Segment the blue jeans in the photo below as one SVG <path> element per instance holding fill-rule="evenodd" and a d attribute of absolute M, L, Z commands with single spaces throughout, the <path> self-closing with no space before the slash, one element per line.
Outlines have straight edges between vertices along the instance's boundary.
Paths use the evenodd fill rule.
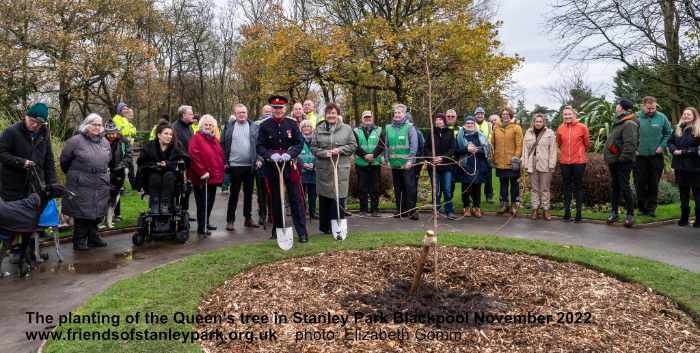
<path fill-rule="evenodd" d="M 437 184 L 435 188 L 437 193 L 436 197 L 436 201 L 439 207 L 442 204 L 444 212 L 448 214 L 453 212 L 453 208 L 452 197 L 453 199 L 452 183 L 453 179 L 451 170 L 445 170 L 443 171 L 437 171 L 436 180 Z M 433 169 L 429 168 L 429 174 L 431 174 L 431 182 L 432 180 L 432 170 Z"/>

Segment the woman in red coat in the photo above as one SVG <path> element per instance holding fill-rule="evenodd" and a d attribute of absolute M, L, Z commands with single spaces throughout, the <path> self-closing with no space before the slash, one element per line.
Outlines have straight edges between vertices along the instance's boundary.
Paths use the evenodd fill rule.
<path fill-rule="evenodd" d="M 207 114 L 201 117 L 199 121 L 199 126 L 200 130 L 193 136 L 189 143 L 188 150 L 191 160 L 191 166 L 188 172 L 188 177 L 194 187 L 194 191 L 197 208 L 197 224 L 198 234 L 203 237 L 210 235 L 212 230 L 218 229 L 208 222 L 215 199 L 217 186 L 220 186 L 223 182 L 224 177 L 223 152 L 219 142 L 215 135 L 217 127 L 217 122 L 212 116 Z"/>

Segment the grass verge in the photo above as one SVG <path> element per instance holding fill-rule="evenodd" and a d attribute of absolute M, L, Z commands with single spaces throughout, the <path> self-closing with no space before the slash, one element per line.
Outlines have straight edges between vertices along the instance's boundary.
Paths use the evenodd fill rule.
<path fill-rule="evenodd" d="M 638 224 L 644 224 L 679 219 L 680 217 L 680 203 L 672 203 L 670 204 L 658 205 L 656 211 L 656 217 L 635 215 L 635 222 Z M 486 202 L 486 198 L 482 190 L 481 203 L 481 210 L 487 212 L 496 212 L 499 207 L 499 194 L 500 182 L 498 178 L 493 176 L 494 201 L 491 203 Z M 582 217 L 590 220 L 603 221 L 607 220 L 609 213 L 589 208 L 584 206 Z M 462 213 L 463 205 L 461 197 L 462 191 L 462 187 L 461 183 L 456 183 L 454 194 L 452 201 L 455 214 L 459 216 Z M 396 209 L 394 201 L 382 196 L 380 203 L 380 209 Z M 559 204 L 553 204 L 551 212 L 553 216 L 563 217 L 564 213 L 561 203 Z M 520 214 L 529 216 L 531 210 L 529 202 L 521 202 Z M 359 201 L 354 198 L 349 198 L 347 206 L 349 210 L 359 210 Z M 431 204 L 430 197 L 430 192 L 422 196 L 429 198 L 428 201 L 424 200 L 418 202 L 419 205 Z M 624 220 L 625 211 L 621 207 L 620 211 L 621 221 Z M 431 188 L 430 184 L 423 181 L 422 187 Z M 524 200 L 526 195 L 521 194 L 519 199 Z M 422 179 L 428 178 L 426 172 Z"/>
<path fill-rule="evenodd" d="M 229 247 L 191 256 L 170 264 L 119 282 L 91 299 L 74 312 L 78 314 L 96 313 L 121 315 L 122 323 L 117 329 L 110 326 L 64 324 L 58 327 L 57 331 L 65 335 L 68 330 L 101 331 L 111 328 L 123 332 L 134 330 L 169 331 L 190 331 L 194 327 L 190 324 L 177 324 L 170 321 L 164 324 L 147 324 L 143 322 L 143 314 L 150 312 L 167 315 L 172 318 L 174 312 L 195 313 L 201 299 L 231 276 L 257 265 L 293 257 L 313 255 L 324 252 L 357 249 L 372 249 L 385 246 L 402 245 L 420 245 L 423 233 L 364 233 L 351 235 L 349 241 L 339 242 L 323 236 L 312 237 L 310 242 L 285 253 L 279 250 L 275 242 L 267 241 L 255 244 Z M 673 299 L 698 321 L 700 317 L 700 274 L 655 261 L 610 252 L 544 242 L 482 235 L 445 234 L 440 236 L 439 243 L 445 245 L 538 255 L 558 261 L 578 263 L 601 271 L 626 281 L 637 282 Z M 43 352 L 201 352 L 199 344 L 171 341 L 153 341 L 95 340 L 83 341 L 49 340 Z M 124 324 L 124 316 L 141 312 L 141 322 L 136 324 Z"/>

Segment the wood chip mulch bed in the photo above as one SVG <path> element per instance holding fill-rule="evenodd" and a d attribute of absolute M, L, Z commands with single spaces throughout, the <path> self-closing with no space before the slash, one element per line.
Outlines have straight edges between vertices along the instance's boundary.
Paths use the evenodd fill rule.
<path fill-rule="evenodd" d="M 347 251 L 294 259 L 260 266 L 229 279 L 200 304 L 199 315 L 231 315 L 234 321 L 199 324 L 197 329 L 203 331 L 219 330 L 232 339 L 201 341 L 205 352 L 549 352 L 700 352 L 700 328 L 670 300 L 636 284 L 626 283 L 579 265 L 552 261 L 533 256 L 447 247 L 437 247 L 437 267 L 433 264 L 434 252 L 430 257 L 423 283 L 415 297 L 406 298 L 420 248 L 396 247 L 368 251 Z M 241 323 L 240 314 L 266 315 L 272 322 L 274 313 L 286 315 L 287 323 Z M 407 323 L 395 320 L 395 316 L 423 317 L 423 323 Z M 528 313 L 537 317 L 551 315 L 548 323 L 527 321 Z M 260 339 L 261 333 L 271 329 L 276 332 L 276 340 Z M 324 322 L 329 320 L 347 318 L 347 323 Z M 381 322 L 366 323 L 368 316 Z M 295 323 L 295 318 L 303 319 L 306 314 L 306 322 Z"/>

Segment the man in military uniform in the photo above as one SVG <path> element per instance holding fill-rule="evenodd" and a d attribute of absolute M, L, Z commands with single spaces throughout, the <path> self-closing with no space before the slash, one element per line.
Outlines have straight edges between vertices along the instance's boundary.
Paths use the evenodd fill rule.
<path fill-rule="evenodd" d="M 282 96 L 271 96 L 268 101 L 273 109 L 273 116 L 260 124 L 259 132 L 256 146 L 258 155 L 264 159 L 264 172 L 272 216 L 273 227 L 272 232 L 272 238 L 276 237 L 276 228 L 282 226 L 282 213 L 280 195 L 279 174 L 275 164 L 286 162 L 282 175 L 292 213 L 294 226 L 301 242 L 308 242 L 303 204 L 303 198 L 301 186 L 301 172 L 298 168 L 295 159 L 303 149 L 304 138 L 295 121 L 285 117 L 287 98 Z"/>

